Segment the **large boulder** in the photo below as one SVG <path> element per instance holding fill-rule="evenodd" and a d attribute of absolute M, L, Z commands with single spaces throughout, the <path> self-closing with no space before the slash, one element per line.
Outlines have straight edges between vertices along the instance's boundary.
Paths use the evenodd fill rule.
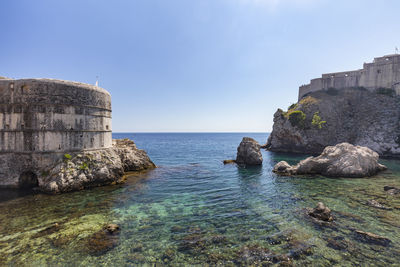
<path fill-rule="evenodd" d="M 276 164 L 273 170 L 274 172 L 287 175 L 300 174 L 319 174 L 330 177 L 366 177 L 374 175 L 380 171 L 385 170 L 385 166 L 378 163 L 379 155 L 375 152 L 367 147 L 355 146 L 348 143 L 342 143 L 335 146 L 330 146 L 326 147 L 320 156 L 307 158 L 301 161 L 296 166 L 291 166 L 285 162 L 280 162 Z"/>
<path fill-rule="evenodd" d="M 42 170 L 41 174 L 38 178 L 39 184 L 39 190 L 52 194 L 79 190 L 90 187 L 122 182 L 125 172 L 142 170 L 156 168 L 155 164 L 150 160 L 145 151 L 137 149 L 135 143 L 127 138 L 120 140 L 113 140 L 113 147 L 94 151 L 85 151 L 73 154 L 65 154 L 64 158 L 46 170 Z"/>
<path fill-rule="evenodd" d="M 247 165 L 245 166 L 261 165 L 263 160 L 262 155 L 260 150 L 260 146 L 257 141 L 256 141 L 252 138 L 248 137 L 244 137 L 241 142 L 237 149 L 237 152 L 236 163 L 240 165 Z"/>

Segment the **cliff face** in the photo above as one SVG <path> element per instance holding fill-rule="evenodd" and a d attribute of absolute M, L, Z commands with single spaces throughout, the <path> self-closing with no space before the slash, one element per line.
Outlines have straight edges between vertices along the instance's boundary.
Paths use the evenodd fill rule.
<path fill-rule="evenodd" d="M 355 145 L 366 146 L 377 152 L 382 156 L 391 157 L 400 157 L 400 97 L 394 95 L 392 91 L 384 89 L 371 92 L 362 88 L 340 89 L 332 89 L 311 93 L 296 104 L 291 106 L 286 113 L 279 109 L 274 115 L 274 123 L 273 130 L 268 139 L 266 147 L 271 151 L 282 152 L 307 153 L 321 153 L 326 146 L 347 142 Z"/>

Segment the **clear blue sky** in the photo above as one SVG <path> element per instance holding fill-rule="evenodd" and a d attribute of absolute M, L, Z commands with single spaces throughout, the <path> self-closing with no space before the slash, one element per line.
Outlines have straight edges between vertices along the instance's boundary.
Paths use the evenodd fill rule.
<path fill-rule="evenodd" d="M 361 68 L 363 63 L 371 61 L 374 57 L 393 53 L 395 46 L 400 46 L 400 1 L 396 0 L 139 0 L 114 0 L 110 1 L 88 0 L 43 1 L 39 0 L 2 0 L 0 4 L 1 10 L 0 75 L 14 78 L 45 77 L 95 83 L 96 75 L 100 76 L 100 86 L 105 88 L 112 94 L 113 106 L 113 130 L 117 132 L 162 131 L 271 131 L 273 115 L 278 107 L 285 108 L 297 100 L 298 86 L 326 72 L 343 71 Z"/>

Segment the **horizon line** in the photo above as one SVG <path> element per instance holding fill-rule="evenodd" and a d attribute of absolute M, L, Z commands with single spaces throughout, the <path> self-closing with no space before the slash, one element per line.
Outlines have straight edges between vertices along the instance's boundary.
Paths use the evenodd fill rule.
<path fill-rule="evenodd" d="M 211 132 L 205 131 L 204 132 L 198 131 L 199 132 L 193 131 L 142 131 L 130 132 L 126 132 L 112 131 L 112 133 L 148 133 L 271 133 L 269 132 L 254 132 L 248 131 L 250 132 L 242 131 L 235 132 L 233 131 L 219 132 L 215 132 L 209 131 Z"/>

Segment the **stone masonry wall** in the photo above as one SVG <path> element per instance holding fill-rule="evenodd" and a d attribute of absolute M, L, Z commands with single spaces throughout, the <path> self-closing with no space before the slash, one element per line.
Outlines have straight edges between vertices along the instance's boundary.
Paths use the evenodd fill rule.
<path fill-rule="evenodd" d="M 48 79 L 0 79 L 0 187 L 20 187 L 25 179 L 33 178 L 40 175 L 40 170 L 49 166 L 70 152 L 97 150 L 112 147 L 111 110 L 111 95 L 104 89 L 86 84 Z"/>
<path fill-rule="evenodd" d="M 323 74 L 321 78 L 311 80 L 310 84 L 304 85 L 299 88 L 299 94 L 298 98 L 299 100 L 307 94 L 311 92 L 322 90 L 327 90 L 330 88 L 340 89 L 356 87 L 363 87 L 371 91 L 381 88 L 390 88 L 395 90 L 396 94 L 400 95 L 400 55 L 395 54 L 377 58 L 375 58 L 373 63 L 365 63 L 362 69 L 354 71 L 342 72 Z"/>

